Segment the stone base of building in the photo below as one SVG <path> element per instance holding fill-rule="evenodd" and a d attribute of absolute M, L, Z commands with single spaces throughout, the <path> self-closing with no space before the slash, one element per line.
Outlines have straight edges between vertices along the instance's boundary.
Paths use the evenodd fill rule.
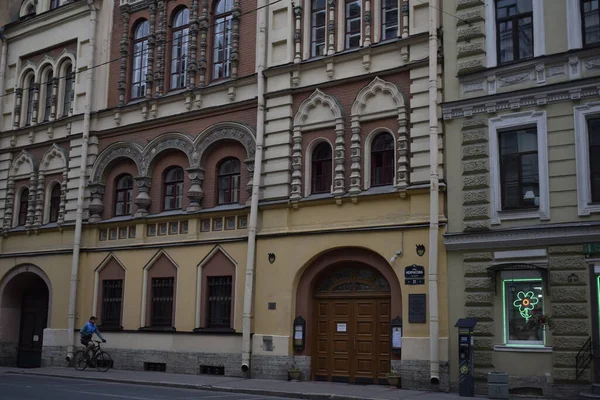
<path fill-rule="evenodd" d="M 15 343 L 0 343 L 0 366 L 10 367 L 14 367 L 17 363 L 18 345 Z"/>
<path fill-rule="evenodd" d="M 252 378 L 260 379 L 289 380 L 288 371 L 293 365 L 301 371 L 301 380 L 309 380 L 311 375 L 311 356 L 278 356 L 252 355 Z"/>
<path fill-rule="evenodd" d="M 448 362 L 440 362 L 439 375 L 439 385 L 432 385 L 430 381 L 430 362 L 425 360 L 392 360 L 392 369 L 400 371 L 402 388 L 414 390 L 439 391 L 450 392 L 449 373 L 449 366 Z"/>

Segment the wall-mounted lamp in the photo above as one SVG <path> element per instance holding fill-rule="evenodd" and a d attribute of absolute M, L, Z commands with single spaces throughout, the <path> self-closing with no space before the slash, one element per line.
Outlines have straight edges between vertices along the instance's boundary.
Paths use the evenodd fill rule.
<path fill-rule="evenodd" d="M 293 325 L 293 346 L 296 351 L 303 351 L 305 347 L 305 336 L 306 322 L 304 318 L 300 316 L 295 318 Z"/>
<path fill-rule="evenodd" d="M 390 263 L 393 263 L 398 257 L 402 256 L 403 252 L 402 249 L 396 251 L 394 256 L 390 259 Z"/>
<path fill-rule="evenodd" d="M 275 254 L 273 253 L 268 253 L 268 259 L 269 263 L 273 264 L 275 262 L 276 258 Z"/>

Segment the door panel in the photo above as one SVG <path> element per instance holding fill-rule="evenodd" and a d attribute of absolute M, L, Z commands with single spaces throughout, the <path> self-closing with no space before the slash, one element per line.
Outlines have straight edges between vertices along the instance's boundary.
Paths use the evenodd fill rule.
<path fill-rule="evenodd" d="M 331 303 L 332 314 L 330 320 L 330 340 L 332 352 L 331 356 L 333 360 L 333 367 L 330 374 L 333 381 L 340 382 L 349 382 L 352 368 L 351 364 L 353 348 L 350 343 L 352 335 L 352 308 L 353 304 L 351 300 L 333 300 Z"/>
<path fill-rule="evenodd" d="M 24 293 L 22 302 L 20 328 L 17 366 L 23 368 L 37 368 L 41 366 L 41 362 L 43 338 L 43 331 L 46 327 L 47 322 L 48 304 L 48 296 L 41 291 L 34 288 L 29 290 Z"/>
<path fill-rule="evenodd" d="M 329 336 L 328 319 L 329 303 L 326 301 L 315 301 L 316 305 L 315 310 L 317 334 L 316 343 L 317 341 L 316 352 L 313 370 L 314 370 L 314 380 L 327 380 L 330 374 L 329 367 L 329 343 L 330 345 Z"/>

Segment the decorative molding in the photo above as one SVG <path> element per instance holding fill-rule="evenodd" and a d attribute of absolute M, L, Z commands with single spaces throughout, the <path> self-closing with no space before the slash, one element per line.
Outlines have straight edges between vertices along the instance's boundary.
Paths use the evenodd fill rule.
<path fill-rule="evenodd" d="M 319 89 L 316 89 L 309 97 L 302 102 L 294 118 L 293 126 L 302 126 L 304 131 L 307 127 L 305 123 L 310 111 L 317 106 L 321 104 L 328 106 L 332 114 L 332 119 L 327 121 L 324 123 L 317 126 L 309 126 L 312 128 L 320 128 L 335 125 L 335 120 L 343 118 L 342 108 L 338 102 L 333 96 L 326 94 Z"/>
<path fill-rule="evenodd" d="M 54 171 L 62 173 L 64 168 L 68 168 L 67 156 L 62 148 L 60 148 L 57 144 L 53 144 L 44 154 L 38 170 L 42 173 L 47 174 Z M 62 166 L 59 171 L 49 169 L 50 162 L 55 158 L 59 158 L 62 162 Z"/>
<path fill-rule="evenodd" d="M 502 220 L 523 219 L 536 218 L 542 220 L 550 220 L 548 157 L 546 111 L 533 111 L 511 114 L 504 114 L 489 120 L 489 161 L 490 165 L 491 219 L 491 224 L 500 224 Z M 502 211 L 500 180 L 500 168 L 498 134 L 499 129 L 515 128 L 536 124 L 537 130 L 539 189 L 539 209 L 529 211 Z"/>
<path fill-rule="evenodd" d="M 188 161 L 190 166 L 198 164 L 197 163 L 194 156 L 194 145 L 192 140 L 188 135 L 180 133 L 167 133 L 157 137 L 147 144 L 142 151 L 143 159 L 141 167 L 141 176 L 151 175 L 154 161 L 159 154 L 164 151 L 170 149 L 176 149 L 181 151 L 188 156 Z"/>
<path fill-rule="evenodd" d="M 302 19 L 303 9 L 302 5 L 298 5 L 292 10 L 294 11 L 295 21 L 294 46 L 295 53 L 294 58 L 294 63 L 299 64 L 302 60 L 301 46 L 302 38 L 302 28 L 301 30 L 302 25 L 301 23 Z"/>
<path fill-rule="evenodd" d="M 209 22 L 208 7 L 208 0 L 202 0 L 202 12 L 200 17 L 198 20 L 200 36 L 200 57 L 198 65 L 199 79 L 199 86 L 204 87 L 207 83 L 207 66 L 208 26 Z"/>
<path fill-rule="evenodd" d="M 147 60 L 147 72 L 145 77 L 144 77 L 146 85 L 146 90 L 145 99 L 151 99 L 153 95 L 152 91 L 154 82 L 153 70 L 154 70 L 155 53 L 156 35 L 155 37 L 156 16 L 157 0 L 150 0 L 149 9 L 150 13 L 149 22 L 148 47 Z"/>
<path fill-rule="evenodd" d="M 119 68 L 119 78 L 118 85 L 119 99 L 118 106 L 121 107 L 125 105 L 125 99 L 127 80 L 127 69 L 129 49 L 129 36 L 130 8 L 128 4 L 122 4 L 120 7 L 122 23 L 122 34 L 120 44 L 120 54 L 121 58 Z"/>
<path fill-rule="evenodd" d="M 568 49 L 570 50 L 582 48 L 582 36 L 581 13 L 580 5 L 582 0 L 566 0 L 566 15 L 567 33 Z"/>
<path fill-rule="evenodd" d="M 502 76 L 498 77 L 499 85 L 500 87 L 504 87 L 522 83 L 528 81 L 533 80 L 533 71 L 526 71 L 528 72 L 523 72 L 511 75 Z"/>
<path fill-rule="evenodd" d="M 113 161 L 119 158 L 130 158 L 136 165 L 140 174 L 142 174 L 143 158 L 143 152 L 141 146 L 132 142 L 117 142 L 110 145 L 99 154 L 92 168 L 91 179 L 92 183 L 99 183 L 103 180 L 106 169 Z"/>
<path fill-rule="evenodd" d="M 544 0 L 532 0 L 533 12 L 533 23 L 534 53 L 534 57 L 538 57 L 542 56 L 546 54 L 545 38 L 546 38 L 545 26 L 544 9 Z M 494 28 L 496 25 L 494 22 Z"/>
<path fill-rule="evenodd" d="M 590 166 L 589 151 L 589 136 L 587 120 L 589 116 L 600 116 L 600 102 L 594 102 L 574 107 L 574 127 L 575 139 L 576 161 L 578 212 L 578 216 L 588 216 L 593 213 L 600 213 L 600 205 L 592 203 Z"/>
<path fill-rule="evenodd" d="M 192 0 L 191 5 L 191 11 L 189 29 L 188 57 L 187 64 L 187 88 L 192 91 L 196 86 L 196 74 L 198 66 L 197 59 L 199 24 L 198 20 L 199 8 L 199 0 Z"/>
<path fill-rule="evenodd" d="M 36 165 L 32 156 L 28 151 L 22 150 L 16 158 L 12 162 L 8 174 L 8 178 L 17 179 L 23 179 L 29 177 L 29 175 L 35 171 Z M 29 164 L 30 169 L 24 172 L 20 172 L 21 164 Z"/>
<path fill-rule="evenodd" d="M 232 15 L 232 33 L 231 31 L 232 38 L 230 59 L 231 63 L 231 79 L 234 80 L 238 77 L 239 51 L 240 24 L 240 20 L 242 13 L 240 5 L 240 0 L 233 0 Z"/>

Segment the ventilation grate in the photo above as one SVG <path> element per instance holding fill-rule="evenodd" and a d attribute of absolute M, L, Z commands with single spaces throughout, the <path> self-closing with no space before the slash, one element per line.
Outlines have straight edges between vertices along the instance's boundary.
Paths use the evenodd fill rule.
<path fill-rule="evenodd" d="M 166 363 L 158 363 L 148 362 L 144 362 L 144 370 L 147 371 L 166 372 Z"/>
<path fill-rule="evenodd" d="M 218 366 L 200 365 L 200 374 L 215 375 L 224 375 L 224 366 Z"/>

